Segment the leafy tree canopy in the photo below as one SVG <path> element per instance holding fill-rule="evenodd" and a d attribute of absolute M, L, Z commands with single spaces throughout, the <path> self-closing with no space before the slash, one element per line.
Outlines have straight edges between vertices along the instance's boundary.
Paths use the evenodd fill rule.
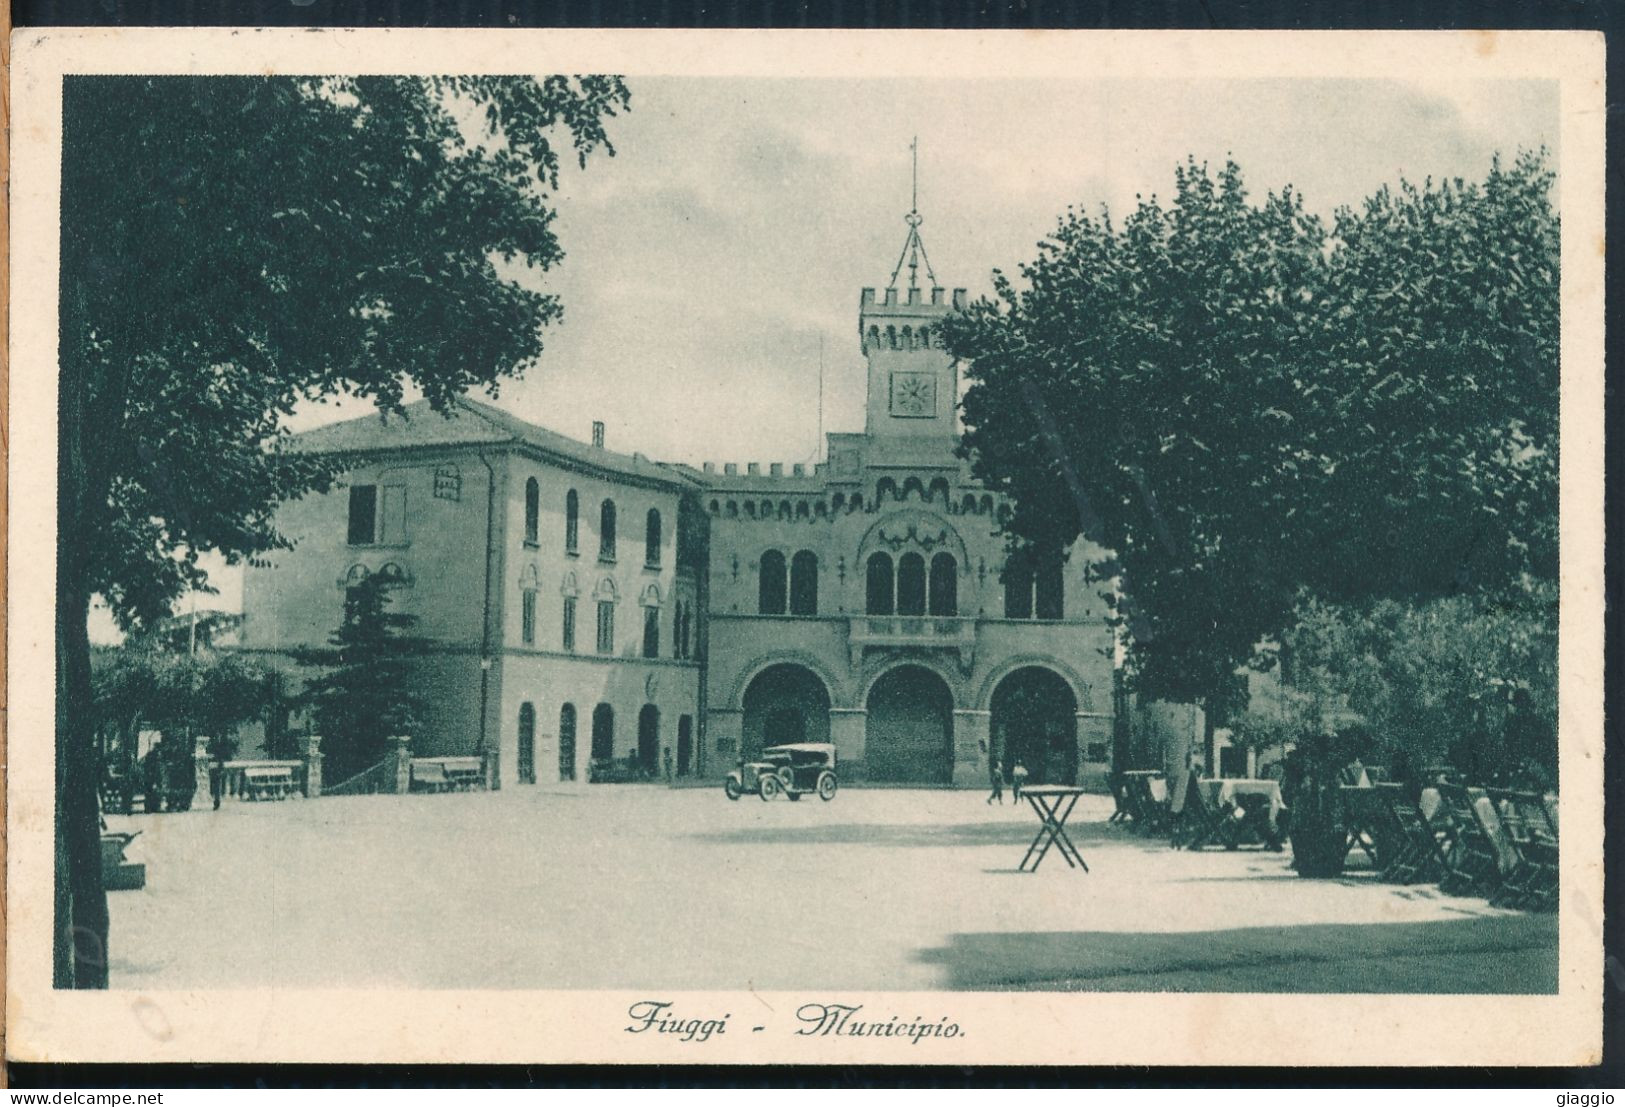
<path fill-rule="evenodd" d="M 69 77 L 64 88 L 61 352 L 65 416 L 86 428 L 75 522 L 97 538 L 86 554 L 89 582 L 127 627 L 161 618 L 180 591 L 204 583 L 195 561 L 202 549 L 246 557 L 277 545 L 270 517 L 276 501 L 325 485 L 333 462 L 285 453 L 281 421 L 303 400 L 350 392 L 394 408 L 410 383 L 440 406 L 467 389 L 517 374 L 542 351 L 542 329 L 562 314 L 556 297 L 506 278 L 515 264 L 544 271 L 562 258 L 549 203 L 565 153 L 584 165 L 591 151 L 609 146 L 603 122 L 629 105 L 623 82 L 613 77 L 306 78 L 206 77 Z"/>
<path fill-rule="evenodd" d="M 1016 281 L 995 273 L 996 299 L 978 303 L 943 329 L 950 352 L 969 360 L 965 447 L 979 477 L 1017 501 L 1009 529 L 1019 542 L 1064 547 L 1082 534 L 1111 552 L 1128 600 L 1118 614 L 1131 626 L 1130 662 L 1138 687 L 1150 696 L 1222 704 L 1233 697 L 1234 674 L 1260 641 L 1288 627 L 1303 591 L 1354 604 L 1382 597 L 1418 601 L 1468 590 L 1492 592 L 1557 575 L 1558 223 L 1548 201 L 1552 178 L 1543 151 L 1492 165 L 1486 179 L 1387 188 L 1325 225 L 1289 187 L 1251 204 L 1237 165 L 1179 167 L 1173 200 L 1143 199 L 1120 225 L 1107 214 L 1068 213 Z"/>

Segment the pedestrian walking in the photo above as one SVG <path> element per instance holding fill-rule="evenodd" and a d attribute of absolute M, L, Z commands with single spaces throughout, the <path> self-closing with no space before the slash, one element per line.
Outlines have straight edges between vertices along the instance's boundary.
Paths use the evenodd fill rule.
<path fill-rule="evenodd" d="M 1013 798 L 1018 804 L 1021 799 L 1022 791 L 1028 777 L 1029 773 L 1023 763 L 1018 759 L 1012 770 Z"/>
<path fill-rule="evenodd" d="M 990 764 L 990 777 L 991 791 L 985 803 L 990 804 L 996 799 L 1003 805 L 1003 775 L 1001 762 L 997 759 L 993 759 Z"/>

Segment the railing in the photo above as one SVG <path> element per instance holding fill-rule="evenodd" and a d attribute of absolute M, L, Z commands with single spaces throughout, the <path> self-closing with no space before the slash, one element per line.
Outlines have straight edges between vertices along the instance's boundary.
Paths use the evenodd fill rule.
<path fill-rule="evenodd" d="M 386 757 L 384 760 L 332 787 L 323 787 L 324 796 L 359 795 L 368 795 L 393 792 L 395 788 L 396 765 L 393 757 Z"/>
<path fill-rule="evenodd" d="M 976 619 L 948 616 L 861 615 L 852 617 L 849 628 L 849 650 L 854 666 L 859 663 L 865 650 L 905 647 L 949 650 L 954 653 L 961 668 L 968 672 L 973 665 L 976 642 Z"/>
<path fill-rule="evenodd" d="M 851 635 L 853 639 L 867 642 L 957 646 L 973 643 L 975 639 L 975 619 L 947 616 L 893 616 L 865 615 L 852 618 Z"/>
<path fill-rule="evenodd" d="M 283 799 L 293 795 L 302 795 L 304 791 L 305 763 L 299 760 L 233 760 L 221 764 L 221 796 L 249 800 Z"/>

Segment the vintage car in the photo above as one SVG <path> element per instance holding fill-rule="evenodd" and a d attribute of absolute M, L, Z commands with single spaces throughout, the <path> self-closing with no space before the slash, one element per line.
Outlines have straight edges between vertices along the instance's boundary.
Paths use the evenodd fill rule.
<path fill-rule="evenodd" d="M 835 746 L 827 743 L 803 743 L 764 748 L 760 760 L 741 764 L 725 779 L 725 792 L 730 800 L 738 800 L 742 794 L 758 794 L 765 802 L 782 793 L 794 802 L 804 794 L 815 792 L 824 802 L 833 799 L 838 787 Z"/>

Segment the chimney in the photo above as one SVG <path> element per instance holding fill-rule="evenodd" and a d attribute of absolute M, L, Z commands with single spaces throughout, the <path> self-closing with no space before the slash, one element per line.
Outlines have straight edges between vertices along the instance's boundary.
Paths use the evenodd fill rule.
<path fill-rule="evenodd" d="M 594 447 L 603 448 L 605 444 L 605 424 L 601 421 L 593 421 L 591 429 L 591 442 Z"/>

